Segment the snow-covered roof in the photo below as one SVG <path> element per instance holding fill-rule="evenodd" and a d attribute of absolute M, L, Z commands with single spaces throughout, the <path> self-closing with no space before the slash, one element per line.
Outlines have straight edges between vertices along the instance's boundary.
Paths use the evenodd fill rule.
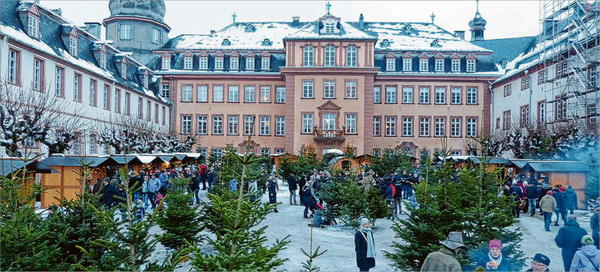
<path fill-rule="evenodd" d="M 325 34 L 319 33 L 319 26 L 318 22 L 313 22 L 306 25 L 294 33 L 286 37 L 285 39 L 369 39 L 373 40 L 377 38 L 376 36 L 367 33 L 355 27 L 349 23 L 345 22 L 340 22 L 340 34 Z"/>

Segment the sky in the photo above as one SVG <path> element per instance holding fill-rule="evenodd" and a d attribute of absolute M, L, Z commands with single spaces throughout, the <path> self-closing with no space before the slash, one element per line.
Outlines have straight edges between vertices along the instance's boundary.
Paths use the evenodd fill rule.
<path fill-rule="evenodd" d="M 181 34 L 206 34 L 213 30 L 219 30 L 232 23 L 232 13 L 236 13 L 238 22 L 273 21 L 291 21 L 293 16 L 300 16 L 301 21 L 314 21 L 326 13 L 325 0 L 315 1 L 219 1 L 165 0 L 166 10 L 165 21 L 172 29 L 169 35 L 171 38 Z M 465 30 L 469 40 L 468 23 L 473 17 L 476 9 L 476 1 L 425 1 L 331 1 L 331 13 L 345 21 L 357 21 L 362 12 L 366 21 L 419 22 L 431 22 L 431 13 L 435 14 L 434 23 L 448 31 Z M 511 1 L 483 0 L 479 2 L 479 12 L 487 22 L 485 38 L 490 39 L 536 35 L 539 31 L 539 1 Z M 41 0 L 42 4 L 50 8 L 61 8 L 65 18 L 79 26 L 85 22 L 100 22 L 110 15 L 107 1 L 72 1 Z"/>

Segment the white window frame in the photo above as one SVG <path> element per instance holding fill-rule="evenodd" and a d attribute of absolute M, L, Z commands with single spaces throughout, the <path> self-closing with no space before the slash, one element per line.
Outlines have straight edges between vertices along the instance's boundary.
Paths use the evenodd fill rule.
<path fill-rule="evenodd" d="M 261 86 L 260 89 L 260 102 L 265 103 L 270 103 L 271 101 L 271 91 L 270 86 Z"/>
<path fill-rule="evenodd" d="M 236 115 L 232 116 L 228 116 L 228 121 L 227 126 L 228 124 L 228 130 L 227 134 L 230 135 L 238 135 L 239 133 L 239 117 Z"/>
<path fill-rule="evenodd" d="M 459 59 L 456 58 L 451 60 L 451 72 L 460 72 L 460 59 Z"/>
<path fill-rule="evenodd" d="M 421 117 L 419 121 L 419 136 L 424 137 L 429 137 L 430 135 L 430 118 L 428 117 Z"/>
<path fill-rule="evenodd" d="M 451 124 L 450 129 L 451 127 L 450 136 L 453 137 L 461 137 L 461 124 L 462 118 L 451 118 Z"/>
<path fill-rule="evenodd" d="M 396 70 L 396 59 L 392 57 L 388 57 L 387 59 L 386 57 L 386 71 L 391 72 Z"/>
<path fill-rule="evenodd" d="M 323 98 L 327 99 L 331 99 L 335 98 L 335 81 L 327 80 L 324 82 Z"/>
<path fill-rule="evenodd" d="M 208 85 L 198 85 L 197 88 L 197 102 L 208 102 Z M 191 97 L 190 95 L 190 100 L 188 101 L 191 101 Z"/>
<path fill-rule="evenodd" d="M 314 48 L 311 46 L 307 46 L 303 48 L 303 66 L 310 67 L 314 66 Z"/>
<path fill-rule="evenodd" d="M 64 91 L 63 88 L 64 68 L 60 67 L 57 66 L 55 69 L 55 95 L 58 96 L 62 96 Z"/>
<path fill-rule="evenodd" d="M 171 58 L 169 57 L 162 57 L 162 65 L 161 65 L 163 70 L 167 70 L 170 69 L 171 63 Z"/>
<path fill-rule="evenodd" d="M 346 63 L 347 67 L 356 67 L 357 65 L 357 50 L 355 46 L 349 46 L 346 51 Z"/>
<path fill-rule="evenodd" d="M 75 101 L 79 101 L 80 97 L 79 98 L 80 92 L 80 87 L 81 75 L 74 73 L 73 90 L 73 100 Z"/>
<path fill-rule="evenodd" d="M 193 86 L 191 85 L 183 85 L 182 88 L 182 92 L 181 101 L 187 102 L 191 102 L 192 100 L 192 92 Z"/>
<path fill-rule="evenodd" d="M 152 42 L 156 44 L 160 44 L 161 38 L 161 33 L 159 29 L 153 28 L 152 31 Z"/>
<path fill-rule="evenodd" d="M 223 116 L 219 115 L 215 116 L 213 116 L 212 121 L 212 134 L 215 135 L 222 135 L 223 133 Z"/>
<path fill-rule="evenodd" d="M 244 91 L 244 102 L 248 103 L 252 103 L 256 102 L 255 99 L 255 86 L 245 86 Z"/>
<path fill-rule="evenodd" d="M 379 116 L 374 116 L 373 119 L 373 136 L 381 136 L 381 117 Z"/>
<path fill-rule="evenodd" d="M 77 56 L 77 39 L 74 37 L 70 36 L 69 39 L 69 53 L 73 56 Z"/>
<path fill-rule="evenodd" d="M 191 128 L 192 126 L 191 121 L 192 123 L 191 117 L 193 116 L 189 115 L 182 115 L 181 126 L 181 133 L 186 135 L 191 134 Z"/>
<path fill-rule="evenodd" d="M 356 99 L 357 97 L 357 82 L 352 80 L 353 81 L 346 81 L 345 84 L 345 98 L 348 99 Z"/>
<path fill-rule="evenodd" d="M 128 24 L 122 24 L 120 25 L 119 34 L 119 38 L 122 40 L 129 40 L 133 37 L 131 37 L 132 31 L 132 25 Z"/>
<path fill-rule="evenodd" d="M 469 137 L 477 137 L 477 119 L 475 118 L 467 118 L 467 127 L 466 136 Z"/>
<path fill-rule="evenodd" d="M 412 104 L 414 100 L 414 87 L 408 86 L 404 87 L 403 86 L 402 97 L 402 103 L 407 104 Z"/>
<path fill-rule="evenodd" d="M 96 106 L 96 94 L 97 82 L 93 80 L 90 80 L 89 83 L 89 105 Z"/>
<path fill-rule="evenodd" d="M 28 17 L 28 35 L 34 37 L 34 38 L 38 38 L 39 28 L 39 20 L 37 17 L 30 15 Z"/>
<path fill-rule="evenodd" d="M 336 129 L 336 114 L 332 113 L 325 113 L 321 115 L 322 123 L 322 129 L 327 130 L 332 130 Z"/>
<path fill-rule="evenodd" d="M 244 116 L 244 135 L 253 135 L 254 133 L 254 128 L 253 123 L 254 117 L 252 116 Z"/>
<path fill-rule="evenodd" d="M 434 122 L 434 136 L 437 137 L 441 137 L 445 136 L 445 118 L 441 118 L 437 117 L 439 118 L 435 118 Z"/>
<path fill-rule="evenodd" d="M 230 85 L 232 86 L 228 86 L 228 102 L 232 102 L 236 103 L 239 102 L 239 86 L 237 85 Z"/>
<path fill-rule="evenodd" d="M 397 103 L 397 87 L 395 86 L 386 86 L 385 101 L 386 104 L 392 104 Z"/>
<path fill-rule="evenodd" d="M 357 115 L 355 114 L 345 114 L 345 133 L 348 134 L 356 134 L 357 132 Z"/>
<path fill-rule="evenodd" d="M 402 124 L 402 136 L 405 137 L 412 137 L 413 135 L 413 118 L 411 117 L 403 117 Z"/>
<path fill-rule="evenodd" d="M 270 57 L 261 57 L 261 70 L 269 70 L 270 68 Z"/>
<path fill-rule="evenodd" d="M 278 136 L 285 136 L 285 117 L 281 116 L 277 116 L 279 117 L 275 117 L 275 135 Z"/>
<path fill-rule="evenodd" d="M 387 116 L 385 119 L 385 124 L 386 122 L 385 129 L 385 136 L 391 137 L 395 137 L 396 135 L 396 120 L 397 118 L 393 116 Z"/>
<path fill-rule="evenodd" d="M 161 96 L 164 98 L 170 99 L 170 84 L 162 84 L 161 87 Z"/>
<path fill-rule="evenodd" d="M 474 59 L 467 59 L 466 64 L 466 72 L 475 72 L 476 70 L 476 60 Z"/>
<path fill-rule="evenodd" d="M 263 136 L 270 135 L 270 116 L 260 116 L 259 119 L 259 135 L 265 135 Z"/>
<path fill-rule="evenodd" d="M 419 87 L 419 104 L 430 104 L 430 88 L 428 87 Z"/>
<path fill-rule="evenodd" d="M 305 134 L 312 134 L 313 132 L 314 121 L 313 120 L 313 114 L 311 113 L 303 113 L 302 116 L 302 133 Z"/>
<path fill-rule="evenodd" d="M 286 101 L 286 88 L 284 87 L 276 87 L 276 98 L 275 103 L 285 103 Z"/>
<path fill-rule="evenodd" d="M 224 86 L 222 85 L 213 85 L 213 102 L 224 102 Z"/>
<path fill-rule="evenodd" d="M 315 82 L 306 80 L 302 82 L 302 98 L 314 98 L 314 83 Z"/>
<path fill-rule="evenodd" d="M 446 104 L 446 88 L 444 87 L 436 87 L 435 90 L 435 96 L 434 100 L 435 104 Z"/>
<path fill-rule="evenodd" d="M 246 57 L 246 70 L 253 71 L 251 70 L 255 70 L 255 57 Z"/>
<path fill-rule="evenodd" d="M 208 57 L 204 56 L 200 56 L 202 57 L 199 57 L 199 69 L 202 70 L 208 70 Z"/>
<path fill-rule="evenodd" d="M 462 88 L 458 87 L 452 87 L 451 90 L 451 104 L 455 105 L 459 105 L 462 104 Z"/>
<path fill-rule="evenodd" d="M 429 58 L 419 58 L 419 71 L 422 72 L 428 72 L 429 70 Z"/>
<path fill-rule="evenodd" d="M 402 68 L 404 72 L 411 72 L 412 70 L 412 58 L 403 58 L 403 68 Z"/>
<path fill-rule="evenodd" d="M 110 110 L 109 98 L 110 92 L 109 86 L 105 83 L 104 85 L 103 83 L 103 108 L 107 110 Z"/>
<path fill-rule="evenodd" d="M 335 31 L 335 24 L 333 23 L 325 23 L 325 27 L 324 25 L 325 30 L 325 34 L 333 34 Z"/>
<path fill-rule="evenodd" d="M 43 61 L 39 59 L 35 58 L 34 57 L 33 74 L 33 89 L 36 90 L 40 91 L 41 90 L 42 80 L 42 69 Z"/>
<path fill-rule="evenodd" d="M 435 59 L 435 71 L 438 72 L 443 72 L 444 70 L 444 59 L 442 58 L 439 58 Z"/>
<path fill-rule="evenodd" d="M 230 57 L 230 66 L 229 70 L 239 70 L 239 57 Z"/>
<path fill-rule="evenodd" d="M 331 45 L 325 47 L 324 62 L 324 66 L 327 67 L 334 67 L 335 65 L 335 47 Z"/>
<path fill-rule="evenodd" d="M 182 67 L 186 70 L 191 70 L 192 68 L 192 57 L 190 56 L 188 57 L 184 57 L 184 67 Z"/>
<path fill-rule="evenodd" d="M 215 57 L 215 70 L 223 70 L 224 64 L 223 66 L 224 62 L 224 57 Z"/>
<path fill-rule="evenodd" d="M 467 88 L 466 99 L 466 104 L 469 105 L 473 105 L 477 104 L 477 88 Z"/>
<path fill-rule="evenodd" d="M 374 86 L 373 89 L 373 103 L 376 104 L 380 104 L 381 102 L 381 87 L 379 86 Z"/>

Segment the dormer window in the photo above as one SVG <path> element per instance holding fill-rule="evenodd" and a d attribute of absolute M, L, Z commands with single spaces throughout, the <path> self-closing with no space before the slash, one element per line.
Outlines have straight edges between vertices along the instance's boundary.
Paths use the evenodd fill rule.
<path fill-rule="evenodd" d="M 160 44 L 161 38 L 161 33 L 159 29 L 152 29 L 152 42 L 156 44 Z"/>
<path fill-rule="evenodd" d="M 261 70 L 269 70 L 270 68 L 270 57 L 268 56 L 263 56 L 261 59 Z"/>
<path fill-rule="evenodd" d="M 436 58 L 435 61 L 435 71 L 438 72 L 443 72 L 444 68 L 444 59 L 442 58 Z"/>
<path fill-rule="evenodd" d="M 333 23 L 326 23 L 325 26 L 325 34 L 333 34 L 335 30 L 335 24 Z"/>
<path fill-rule="evenodd" d="M 230 46 L 231 44 L 230 40 L 228 39 L 223 39 L 222 44 L 220 45 L 225 46 Z"/>
<path fill-rule="evenodd" d="M 263 40 L 261 45 L 264 46 L 272 46 L 272 42 L 267 38 L 266 38 Z"/>
<path fill-rule="evenodd" d="M 163 55 L 161 62 L 161 67 L 163 70 L 167 70 L 170 69 L 171 61 L 170 57 L 164 57 Z"/>
<path fill-rule="evenodd" d="M 28 17 L 28 35 L 35 38 L 38 38 L 39 30 L 39 18 L 32 14 L 29 14 Z"/>
<path fill-rule="evenodd" d="M 143 81 L 142 83 L 143 87 L 147 89 L 149 84 L 149 77 L 147 73 L 146 72 L 143 76 Z"/>
<path fill-rule="evenodd" d="M 106 69 L 106 54 L 102 52 L 100 53 L 99 64 L 100 68 L 105 69 Z"/>
<path fill-rule="evenodd" d="M 239 57 L 236 53 L 236 55 L 232 55 L 230 56 L 229 67 L 230 70 L 239 70 Z"/>
<path fill-rule="evenodd" d="M 473 57 L 473 59 L 467 59 L 466 66 L 466 71 L 469 72 L 475 72 L 476 70 L 476 61 Z"/>
<path fill-rule="evenodd" d="M 402 71 L 407 72 L 413 71 L 412 70 L 412 56 L 408 54 L 405 54 L 402 59 Z"/>
<path fill-rule="evenodd" d="M 70 36 L 69 39 L 69 53 L 73 56 L 77 56 L 77 37 Z"/>
<path fill-rule="evenodd" d="M 254 70 L 255 68 L 255 58 L 253 54 L 248 54 L 246 57 L 246 70 Z"/>
<path fill-rule="evenodd" d="M 427 56 L 421 56 L 419 59 L 419 71 L 421 72 L 425 72 L 429 71 L 429 69 L 428 64 L 429 60 Z"/>
<path fill-rule="evenodd" d="M 127 62 L 124 60 L 121 64 L 121 77 L 124 79 L 128 78 L 127 77 Z"/>
<path fill-rule="evenodd" d="M 208 70 L 208 54 L 204 52 L 202 52 L 199 57 L 199 69 L 202 70 Z"/>
<path fill-rule="evenodd" d="M 217 70 L 223 70 L 223 66 L 224 60 L 223 54 L 219 53 L 220 54 L 215 55 L 215 64 L 214 69 Z"/>
<path fill-rule="evenodd" d="M 441 47 L 441 45 L 440 45 L 438 40 L 436 39 L 432 41 L 430 45 L 432 46 L 430 47 Z"/>
<path fill-rule="evenodd" d="M 386 58 L 386 71 L 395 71 L 396 61 L 396 60 L 394 56 L 390 56 Z"/>
<path fill-rule="evenodd" d="M 460 58 L 453 58 L 451 61 L 451 71 L 454 72 L 460 72 Z"/>
<path fill-rule="evenodd" d="M 247 24 L 245 28 L 245 32 L 255 32 L 256 30 L 255 26 L 251 24 Z"/>
<path fill-rule="evenodd" d="M 184 57 L 184 69 L 187 70 L 191 70 L 192 68 L 192 57 L 190 56 L 186 56 L 188 57 Z"/>
<path fill-rule="evenodd" d="M 380 47 L 389 47 L 390 45 L 390 43 L 388 39 L 385 39 L 380 42 Z"/>

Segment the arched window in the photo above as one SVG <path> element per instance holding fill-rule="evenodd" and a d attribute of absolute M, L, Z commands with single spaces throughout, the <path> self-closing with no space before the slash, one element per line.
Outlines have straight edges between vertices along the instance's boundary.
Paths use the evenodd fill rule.
<path fill-rule="evenodd" d="M 349 67 L 355 67 L 357 66 L 356 59 L 356 47 L 352 46 L 350 46 L 347 48 L 346 61 L 346 65 Z"/>
<path fill-rule="evenodd" d="M 306 66 L 313 66 L 314 64 L 314 57 L 313 59 L 314 54 L 314 50 L 312 46 L 305 46 L 303 50 L 303 65 Z"/>
<path fill-rule="evenodd" d="M 333 67 L 335 64 L 335 48 L 332 46 L 327 46 L 325 49 L 325 64 L 323 64 L 327 67 Z"/>

